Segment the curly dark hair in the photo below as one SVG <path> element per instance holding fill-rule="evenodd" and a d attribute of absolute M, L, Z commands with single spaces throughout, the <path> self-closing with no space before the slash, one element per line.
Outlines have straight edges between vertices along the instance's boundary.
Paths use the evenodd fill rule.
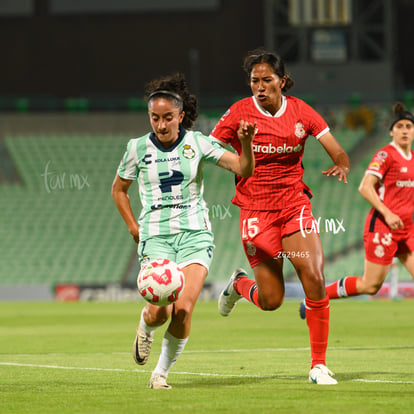
<path fill-rule="evenodd" d="M 257 64 L 264 63 L 268 64 L 273 70 L 276 75 L 280 78 L 285 77 L 286 81 L 282 91 L 285 92 L 294 86 L 294 81 L 291 77 L 286 71 L 284 62 L 280 56 L 275 53 L 268 51 L 261 47 L 249 52 L 245 58 L 243 64 L 243 68 L 249 80 L 254 66 Z"/>
<path fill-rule="evenodd" d="M 181 125 L 186 129 L 190 129 L 193 125 L 198 116 L 198 104 L 196 96 L 190 93 L 184 74 L 180 73 L 175 73 L 150 81 L 145 88 L 145 96 L 148 103 L 155 96 L 160 95 L 175 102 L 175 105 L 185 112 L 185 114 Z"/>

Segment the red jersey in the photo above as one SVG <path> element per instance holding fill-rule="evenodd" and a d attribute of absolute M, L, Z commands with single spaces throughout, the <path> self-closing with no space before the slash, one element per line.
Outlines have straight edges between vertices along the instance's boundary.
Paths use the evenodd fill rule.
<path fill-rule="evenodd" d="M 376 186 L 376 190 L 380 198 L 383 202 L 392 212 L 400 217 L 404 224 L 404 228 L 409 228 L 413 223 L 414 199 L 414 153 L 411 149 L 409 156 L 408 156 L 392 142 L 378 151 L 374 156 L 365 173 L 373 174 L 381 180 Z M 371 214 L 376 210 L 372 208 L 370 212 Z"/>
<path fill-rule="evenodd" d="M 278 112 L 273 116 L 259 105 L 253 97 L 243 99 L 232 105 L 219 121 L 211 133 L 212 137 L 225 143 L 230 143 L 240 155 L 241 149 L 241 144 L 237 136 L 240 121 L 244 120 L 256 125 L 257 131 L 253 143 L 256 165 L 254 175 L 250 177 L 237 177 L 236 192 L 232 202 L 244 209 L 253 210 L 277 210 L 304 204 L 304 198 L 311 196 L 310 190 L 302 180 L 304 170 L 301 163 L 306 139 L 311 135 L 318 139 L 330 130 L 323 118 L 312 108 L 303 101 L 292 96 L 282 96 L 282 105 Z"/>

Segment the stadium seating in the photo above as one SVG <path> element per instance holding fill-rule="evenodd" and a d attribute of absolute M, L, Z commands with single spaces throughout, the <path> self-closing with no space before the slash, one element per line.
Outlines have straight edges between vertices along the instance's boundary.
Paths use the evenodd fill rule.
<path fill-rule="evenodd" d="M 118 283 L 127 279 L 131 282 L 136 274 L 136 247 L 114 205 L 110 192 L 113 178 L 129 137 L 97 135 L 27 135 L 4 137 L 4 143 L 22 181 L 22 185 L 0 184 L 0 238 L 2 242 L 0 266 L 0 285 L 73 283 L 90 284 Z M 311 137 L 307 141 L 303 162 L 305 170 L 304 179 L 314 193 L 312 201 L 314 217 L 318 220 L 325 256 L 327 280 L 332 280 L 347 272 L 361 274 L 363 266 L 362 231 L 369 205 L 359 194 L 357 187 L 374 150 L 360 145 L 365 136 L 364 131 L 339 128 L 334 133 L 348 153 L 357 150 L 366 152 L 359 164 L 352 166 L 348 185 L 344 185 L 333 178 L 324 177 L 320 172 L 330 166 L 331 161 L 319 143 Z M 236 266 L 250 269 L 239 236 L 239 209 L 230 203 L 234 193 L 234 178 L 232 174 L 207 164 L 204 168 L 205 182 L 205 198 L 209 207 L 216 247 L 208 281 L 221 282 L 226 280 Z M 137 216 L 140 208 L 136 187 L 133 185 L 130 195 L 134 211 Z M 291 265 L 287 260 L 284 268 L 288 279 L 295 274 Z M 390 140 L 385 134 L 375 147 L 378 148 Z"/>
<path fill-rule="evenodd" d="M 13 137 L 5 137 L 6 146 L 17 167 L 23 182 L 22 186 L 0 186 L 0 196 L 2 255 L 4 259 L 0 261 L 0 284 L 83 283 L 105 283 L 121 281 L 129 261 L 134 252 L 135 245 L 129 235 L 121 218 L 117 213 L 110 194 L 111 184 L 128 138 L 122 137 L 37 136 Z"/>

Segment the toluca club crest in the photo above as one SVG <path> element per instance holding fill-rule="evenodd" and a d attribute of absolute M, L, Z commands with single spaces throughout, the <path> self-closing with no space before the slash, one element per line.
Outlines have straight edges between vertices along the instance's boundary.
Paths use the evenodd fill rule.
<path fill-rule="evenodd" d="M 302 123 L 298 122 L 297 122 L 295 126 L 295 136 L 299 138 L 303 138 L 306 134 L 306 132 Z"/>

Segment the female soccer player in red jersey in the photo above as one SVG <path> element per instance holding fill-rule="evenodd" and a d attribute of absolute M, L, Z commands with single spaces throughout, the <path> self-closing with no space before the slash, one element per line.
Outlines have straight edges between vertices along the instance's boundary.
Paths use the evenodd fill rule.
<path fill-rule="evenodd" d="M 414 115 L 406 109 L 400 102 L 393 107 L 393 117 L 389 128 L 392 142 L 384 147 L 377 151 L 368 167 L 360 185 L 359 190 L 362 195 L 372 206 L 365 223 L 364 234 L 365 260 L 363 277 L 351 276 L 345 277 L 327 286 L 327 294 L 333 299 L 364 294 L 374 295 L 381 287 L 391 266 L 394 257 L 397 257 L 414 278 L 414 226 L 413 222 L 414 202 L 414 152 L 410 149 L 414 138 Z"/>
<path fill-rule="evenodd" d="M 326 123 L 320 115 L 302 100 L 284 94 L 294 83 L 285 70 L 284 62 L 274 53 L 258 48 L 244 59 L 244 69 L 248 76 L 253 96 L 238 101 L 225 113 L 211 133 L 212 137 L 226 144 L 230 143 L 240 154 L 241 146 L 237 136 L 237 126 L 242 118 L 256 125 L 256 134 L 253 142 L 256 164 L 254 176 L 247 178 L 237 177 L 236 192 L 232 202 L 240 207 L 240 222 L 241 236 L 246 255 L 253 270 L 255 280 L 249 279 L 244 269 L 237 269 L 231 277 L 229 283 L 219 297 L 219 312 L 224 316 L 229 315 L 238 300 L 244 297 L 262 310 L 275 310 L 281 306 L 285 292 L 283 272 L 283 259 L 288 258 L 294 266 L 306 294 L 307 313 L 311 350 L 311 366 L 309 381 L 319 384 L 336 384 L 333 374 L 325 365 L 329 326 L 329 299 L 326 293 L 323 269 L 324 259 L 319 234 L 308 230 L 316 227 L 311 213 L 310 190 L 302 180 L 304 170 L 301 162 L 306 140 L 310 134 L 317 139 L 335 164 L 321 173 L 327 176 L 337 176 L 339 181 L 347 182 L 346 175 L 349 169 L 349 158 L 330 132 Z"/>

